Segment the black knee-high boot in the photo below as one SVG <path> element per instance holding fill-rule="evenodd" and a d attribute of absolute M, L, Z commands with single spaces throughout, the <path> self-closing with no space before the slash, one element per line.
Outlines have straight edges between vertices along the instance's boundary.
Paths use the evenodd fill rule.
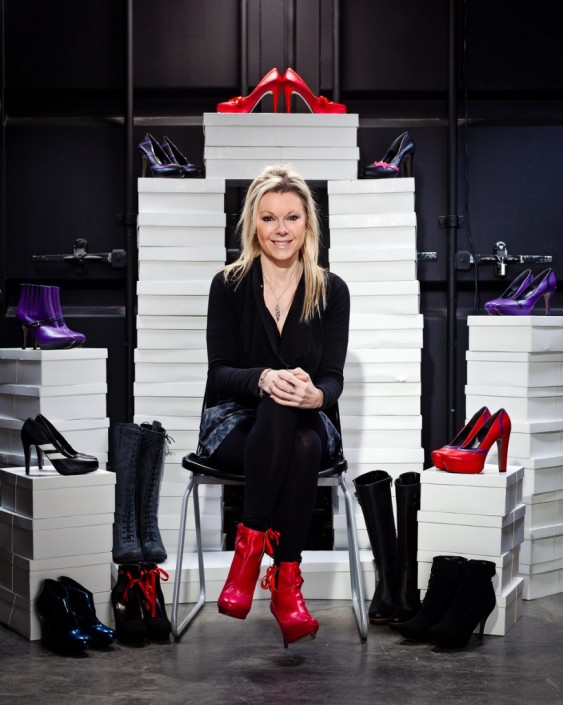
<path fill-rule="evenodd" d="M 164 454 L 166 442 L 166 432 L 159 421 L 154 420 L 152 424 L 142 423 L 140 427 L 142 439 L 137 466 L 136 508 L 137 516 L 138 534 L 142 551 L 142 560 L 146 562 L 160 563 L 166 560 L 167 554 L 163 544 L 158 525 L 158 509 L 160 486 L 164 462 Z"/>
<path fill-rule="evenodd" d="M 136 497 L 137 471 L 138 459 L 142 441 L 142 433 L 138 425 L 133 423 L 119 423 L 114 426 L 112 430 L 110 452 L 111 469 L 116 473 L 115 502 L 115 510 L 113 530 L 113 550 L 112 555 L 115 563 L 137 563 L 143 561 L 143 555 L 137 529 Z"/>
<path fill-rule="evenodd" d="M 417 514 L 420 507 L 420 473 L 414 472 L 407 472 L 400 475 L 395 481 L 395 493 L 397 512 L 397 538 L 399 585 L 393 611 L 389 621 L 389 626 L 395 627 L 413 617 L 418 611 L 421 605 L 418 584 L 417 538 L 418 534 L 417 528 L 418 524 Z"/>
<path fill-rule="evenodd" d="M 391 495 L 391 477 L 386 471 L 377 470 L 367 472 L 354 480 L 356 495 L 364 516 L 378 577 L 378 583 L 368 613 L 370 622 L 376 624 L 387 624 L 392 614 L 396 598 L 398 586 L 397 559 L 397 542 Z"/>

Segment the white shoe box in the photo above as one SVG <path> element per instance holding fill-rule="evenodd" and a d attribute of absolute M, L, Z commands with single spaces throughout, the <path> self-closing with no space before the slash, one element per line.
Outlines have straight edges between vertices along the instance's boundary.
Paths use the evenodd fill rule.
<path fill-rule="evenodd" d="M 344 249 L 348 245 L 357 249 L 368 248 L 372 250 L 386 251 L 389 247 L 389 243 L 393 242 L 393 249 L 410 254 L 403 260 L 412 259 L 413 253 L 417 254 L 417 235 L 416 226 L 412 225 L 399 226 L 395 225 L 384 226 L 380 224 L 375 227 L 330 227 L 330 244 L 340 249 Z"/>
<path fill-rule="evenodd" d="M 545 387 L 549 388 L 558 387 L 563 387 L 563 354 L 558 353 L 494 352 L 475 352 L 470 350 L 466 353 L 467 367 L 467 384 L 471 387 L 517 387 L 528 388 Z"/>
<path fill-rule="evenodd" d="M 509 442 L 508 455 L 511 462 L 521 464 L 528 458 L 534 458 L 551 457 L 563 454 L 563 419 L 555 421 L 540 421 L 531 423 L 512 421 L 512 429 Z M 491 463 L 497 456 L 497 448 L 496 444 L 492 447 L 488 457 Z"/>
<path fill-rule="evenodd" d="M 563 592 L 563 558 L 558 560 L 548 561 L 536 565 L 520 564 L 520 572 L 524 580 L 523 600 L 531 600 Z"/>
<path fill-rule="evenodd" d="M 387 282 L 353 282 L 349 283 L 351 311 L 351 315 L 379 315 L 383 314 L 392 315 L 419 314 L 419 283 L 415 280 L 402 282 L 396 282 L 392 285 Z"/>
<path fill-rule="evenodd" d="M 111 587 L 111 552 L 61 557 L 38 560 L 32 560 L 2 549 L 0 553 L 0 586 L 28 600 L 35 600 L 45 579 L 57 579 L 63 575 L 74 579 L 93 593 L 110 591 Z"/>
<path fill-rule="evenodd" d="M 375 416 L 391 416 L 402 415 L 406 416 L 417 415 L 421 413 L 421 397 L 411 388 L 418 386 L 412 383 L 394 384 L 397 388 L 395 396 L 393 389 L 383 390 L 376 395 L 370 388 L 376 385 L 368 383 L 345 386 L 346 392 L 339 398 L 339 408 L 341 413 L 350 416 L 360 416 L 364 415 Z M 364 390 L 371 395 L 364 397 L 353 390 L 349 390 L 351 386 L 357 387 L 360 391 Z"/>
<path fill-rule="evenodd" d="M 362 213 L 379 214 L 414 212 L 415 208 L 415 187 L 414 178 L 410 178 L 336 181 L 329 181 L 327 185 L 330 215 L 350 214 L 354 215 Z"/>
<path fill-rule="evenodd" d="M 183 416 L 200 418 L 205 388 L 205 377 L 198 382 L 168 383 L 134 383 L 135 409 L 135 416 L 150 416 L 154 419 L 159 419 L 163 416 L 172 416 L 179 417 Z"/>
<path fill-rule="evenodd" d="M 484 556 L 498 556 L 514 548 L 524 540 L 524 526 L 525 504 L 519 504 L 506 516 L 429 511 L 419 510 L 418 515 L 418 549 L 432 551 L 436 554 L 449 554 L 454 552 L 464 555 L 472 553 Z"/>
<path fill-rule="evenodd" d="M 423 316 L 419 314 L 413 314 L 397 316 L 389 315 L 357 315 L 351 314 L 350 319 L 349 347 L 353 349 L 372 348 L 423 348 Z"/>
<path fill-rule="evenodd" d="M 199 498 L 200 514 L 217 517 L 221 517 L 223 506 L 223 485 L 219 484 L 202 484 L 198 486 L 199 492 Z M 170 481 L 168 478 L 167 468 L 165 466 L 162 482 L 160 486 L 160 501 L 171 499 L 175 500 L 182 500 L 190 475 L 189 471 L 183 469 L 184 475 L 184 482 Z M 192 507 L 192 498 L 190 495 L 189 506 Z M 159 508 L 163 509 L 163 504 L 159 504 Z M 180 513 L 178 505 L 178 517 Z"/>
<path fill-rule="evenodd" d="M 401 259 L 394 261 L 371 261 L 368 268 L 363 261 L 353 262 L 332 261 L 330 252 L 329 251 L 330 266 L 330 270 L 345 280 L 348 284 L 351 282 L 389 282 L 413 280 L 417 278 L 417 264 L 416 260 L 409 261 L 405 259 Z"/>
<path fill-rule="evenodd" d="M 135 370 L 135 381 L 140 382 L 198 382 L 207 376 L 207 353 L 206 349 L 191 350 L 188 359 L 184 350 L 178 349 L 141 349 L 137 348 L 134 352 Z"/>
<path fill-rule="evenodd" d="M 421 509 L 425 512 L 438 512 L 469 515 L 487 515 L 504 517 L 522 503 L 524 467 L 518 466 L 509 466 L 505 472 L 499 472 L 496 466 L 486 464 L 483 472 L 476 474 L 452 473 L 434 468 L 423 471 L 421 478 Z"/>
<path fill-rule="evenodd" d="M 7 348 L 0 350 L 0 385 L 28 385 L 44 387 L 83 384 L 84 380 L 106 382 L 106 362 L 108 354 L 107 349 L 81 348 L 66 350 L 27 350 Z"/>
<path fill-rule="evenodd" d="M 461 556 L 469 560 L 486 560 L 494 562 L 496 566 L 496 572 L 492 580 L 496 595 L 501 596 L 512 584 L 515 579 L 519 577 L 519 559 L 520 547 L 518 546 L 498 556 L 486 556 L 482 554 L 466 554 L 452 553 L 447 555 Z M 429 582 L 433 561 L 435 556 L 445 554 L 438 554 L 432 551 L 426 551 L 418 550 L 418 587 L 422 590 L 426 590 Z"/>
<path fill-rule="evenodd" d="M 384 447 L 370 447 L 364 446 L 357 448 L 345 446 L 344 453 L 349 465 L 348 479 L 356 478 L 360 474 L 371 470 L 380 469 L 385 470 L 392 475 L 396 472 L 418 471 L 424 460 L 424 450 L 420 448 Z M 401 469 L 406 466 L 406 470 Z"/>
<path fill-rule="evenodd" d="M 489 406 L 492 413 L 499 408 L 505 408 L 509 414 L 513 424 L 517 421 L 528 423 L 547 421 L 557 421 L 563 418 L 563 387 L 541 387 L 533 388 L 489 386 L 479 386 L 467 385 L 465 389 L 467 409 L 478 409 L 485 405 Z"/>
<path fill-rule="evenodd" d="M 469 336 L 469 350 L 473 351 L 520 352 L 539 353 L 556 352 L 563 352 L 563 316 L 541 316 L 533 315 L 531 316 L 468 316 Z"/>
<path fill-rule="evenodd" d="M 277 113 L 242 113 L 238 114 L 220 113 L 203 113 L 203 123 L 206 146 L 227 146 L 238 145 L 242 147 L 254 147 L 266 145 L 273 145 L 303 147 L 313 146 L 318 147 L 335 147 L 355 146 L 357 142 L 357 132 L 359 124 L 359 115 L 354 113 L 340 114 Z"/>
<path fill-rule="evenodd" d="M 139 213 L 137 222 L 138 226 L 137 239 L 139 247 L 210 247 L 214 248 L 225 247 L 225 230 L 226 218 L 223 205 L 215 212 L 189 212 L 181 213 L 175 212 Z"/>
<path fill-rule="evenodd" d="M 74 419 L 70 420 L 54 419 L 49 419 L 66 440 L 76 451 L 96 456 L 101 463 L 107 461 L 109 418 L 103 419 Z M 10 466 L 25 465 L 21 435 L 21 428 L 24 422 L 20 419 L 0 418 L 0 453 L 6 458 L 11 458 Z M 53 467 L 45 454 L 44 457 L 44 465 L 48 468 Z M 35 456 L 35 446 L 31 447 L 33 463 Z"/>
<path fill-rule="evenodd" d="M 524 584 L 524 579 L 520 577 L 514 579 L 513 583 L 507 587 L 501 595 L 497 595 L 497 600 L 495 608 L 485 623 L 484 633 L 488 635 L 499 636 L 505 636 L 522 615 L 523 609 L 522 603 Z M 479 626 L 473 631 L 478 632 Z"/>
<path fill-rule="evenodd" d="M 139 213 L 176 213 L 199 212 L 224 213 L 224 206 L 225 181 L 221 179 L 174 179 L 138 178 L 138 189 Z"/>
<path fill-rule="evenodd" d="M 559 524 L 563 524 L 563 488 L 555 491 L 527 496 L 523 497 L 526 506 L 525 529 L 535 529 L 547 526 L 551 526 Z"/>
<path fill-rule="evenodd" d="M 334 149 L 334 156 L 324 148 L 317 150 L 310 149 L 306 151 L 300 148 L 296 150 L 273 148 L 260 149 L 261 157 L 250 159 L 245 148 L 236 151 L 230 150 L 227 155 L 223 148 L 213 152 L 214 156 L 224 155 L 216 158 L 205 157 L 205 161 L 207 173 L 210 177 L 251 181 L 267 166 L 276 166 L 285 167 L 289 164 L 303 179 L 321 181 L 328 179 L 344 178 L 349 179 L 357 175 L 359 154 L 359 148 Z M 296 156 L 289 161 L 291 154 Z"/>
<path fill-rule="evenodd" d="M 183 349 L 188 360 L 192 350 L 201 350 L 206 349 L 206 331 L 202 329 L 178 329 L 168 328 L 166 329 L 139 329 L 137 332 L 137 344 L 139 349 L 154 350 L 164 346 L 177 350 Z"/>
<path fill-rule="evenodd" d="M 55 519 L 61 516 L 71 517 L 83 514 L 93 506 L 102 514 L 113 513 L 115 502 L 115 473 L 99 470 L 81 475 L 64 476 L 53 470 L 32 470 L 32 475 L 26 475 L 24 467 L 0 469 L 0 484 L 2 488 L 1 507 L 20 516 L 35 519 Z"/>
<path fill-rule="evenodd" d="M 199 335 L 203 332 L 205 335 L 206 327 L 206 317 L 203 315 L 189 315 L 185 316 L 177 315 L 144 315 L 136 317 L 137 330 L 142 331 L 146 330 L 151 331 L 170 330 L 185 331 Z"/>
<path fill-rule="evenodd" d="M 185 280 L 194 281 L 200 281 L 203 287 L 208 287 L 211 280 L 216 273 L 220 271 L 225 264 L 225 254 L 221 260 L 211 261 L 154 261 L 149 259 L 140 261 L 138 266 L 139 278 L 144 281 L 156 281 L 166 283 L 166 286 L 170 286 L 170 282 Z M 145 252 L 150 249 L 155 250 L 158 248 L 144 248 Z M 176 248 L 166 248 L 167 250 Z"/>
<path fill-rule="evenodd" d="M 563 522 L 558 524 L 530 529 L 524 530 L 524 541 L 521 548 L 520 560 L 522 565 L 534 566 L 553 561 L 563 560 Z"/>
<path fill-rule="evenodd" d="M 209 296 L 202 290 L 200 285 L 199 289 L 200 295 L 167 295 L 171 292 L 166 289 L 166 295 L 138 295 L 137 299 L 138 313 L 141 320 L 145 317 L 149 316 L 162 318 L 164 320 L 160 327 L 164 327 L 166 321 L 172 317 L 194 317 L 199 316 L 205 319 L 207 313 Z"/>
<path fill-rule="evenodd" d="M 406 416 L 341 416 L 342 437 L 344 448 L 352 447 L 359 448 L 364 446 L 373 447 L 381 446 L 403 448 L 421 448 L 422 417 L 420 415 Z"/>
<path fill-rule="evenodd" d="M 37 519 L 22 516 L 0 507 L 0 548 L 33 560 L 75 555 L 79 556 L 91 553 L 103 553 L 112 550 L 112 530 L 114 518 L 113 511 L 109 513 L 84 514 L 80 516 L 68 516 Z"/>
<path fill-rule="evenodd" d="M 93 419 L 106 417 L 106 401 L 107 385 L 103 383 L 91 383 L 93 384 L 60 385 L 44 387 L 35 385 L 9 384 L 0 385 L 0 417 L 4 417 L 20 419 L 33 418 L 41 413 L 49 419 Z"/>
<path fill-rule="evenodd" d="M 341 246 L 336 246 L 331 239 L 331 244 L 329 255 L 332 270 L 334 265 L 341 263 L 355 263 L 358 268 L 362 270 L 368 275 L 370 275 L 372 262 L 380 265 L 384 263 L 409 262 L 416 261 L 417 254 L 415 249 L 406 248 L 388 247 L 387 249 L 369 248 L 369 242 L 362 246 L 352 247 L 343 241 Z M 363 280 L 368 281 L 378 281 L 378 279 L 368 276 Z"/>
<path fill-rule="evenodd" d="M 555 491 L 563 488 L 563 456 L 556 456 L 552 457 L 528 459 L 523 462 L 525 468 L 524 477 L 523 492 L 524 496 L 531 496 L 538 494 Z"/>
<path fill-rule="evenodd" d="M 367 349 L 349 349 L 344 368 L 344 376 L 347 384 L 352 383 L 356 384 L 367 383 L 421 383 L 421 349 Z"/>
<path fill-rule="evenodd" d="M 0 587 L 0 622 L 15 631 L 29 640 L 33 641 L 41 639 L 41 629 L 35 606 L 35 600 L 27 600 L 18 594 L 4 588 Z M 111 602 L 111 592 L 105 591 L 92 594 L 98 619 L 106 625 L 110 626 L 112 617 Z"/>
<path fill-rule="evenodd" d="M 226 251 L 224 246 L 213 247 L 211 246 L 200 247 L 190 246 L 181 246 L 179 247 L 139 247 L 138 252 L 139 262 L 140 266 L 144 261 L 149 261 L 155 263 L 165 262 L 177 263 L 224 263 Z"/>

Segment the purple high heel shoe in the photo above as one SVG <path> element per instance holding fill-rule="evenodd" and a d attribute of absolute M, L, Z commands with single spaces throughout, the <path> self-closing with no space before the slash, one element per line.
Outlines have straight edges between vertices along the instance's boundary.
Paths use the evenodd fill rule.
<path fill-rule="evenodd" d="M 30 332 L 33 338 L 33 350 L 38 348 L 47 350 L 52 349 L 67 349 L 75 346 L 76 342 L 74 338 L 57 326 L 49 294 L 47 292 L 48 288 L 40 285 L 22 284 L 20 299 L 15 316 L 22 329 L 22 349 L 26 350 L 28 333 Z"/>
<path fill-rule="evenodd" d="M 171 163 L 179 165 L 184 171 L 185 177 L 190 178 L 196 178 L 201 177 L 205 174 L 203 168 L 190 162 L 171 140 L 168 137 L 164 136 L 161 145 L 162 148 L 169 158 Z"/>
<path fill-rule="evenodd" d="M 532 311 L 539 299 L 543 297 L 545 301 L 545 312 L 548 316 L 551 312 L 551 301 L 557 285 L 556 276 L 550 267 L 539 273 L 519 294 L 517 298 L 500 300 L 495 304 L 495 308 L 497 315 L 531 315 Z"/>
<path fill-rule="evenodd" d="M 490 300 L 483 305 L 489 315 L 499 315 L 496 310 L 496 304 L 502 302 L 507 299 L 516 299 L 523 290 L 530 284 L 533 279 L 533 276 L 530 269 L 526 269 L 514 279 L 506 290 L 502 293 L 500 297 Z"/>

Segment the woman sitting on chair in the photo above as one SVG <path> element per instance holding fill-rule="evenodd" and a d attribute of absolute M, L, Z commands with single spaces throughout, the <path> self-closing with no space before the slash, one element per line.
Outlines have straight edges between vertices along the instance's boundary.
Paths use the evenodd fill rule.
<path fill-rule="evenodd" d="M 244 620 L 250 609 L 264 551 L 275 559 L 261 585 L 271 590 L 271 609 L 281 629 L 285 646 L 295 640 L 315 637 L 319 624 L 308 612 L 301 591 L 300 558 L 316 502 L 318 472 L 328 461 L 341 455 L 340 436 L 323 411 L 334 405 L 342 392 L 349 323 L 349 291 L 343 280 L 318 265 L 319 229 L 315 204 L 306 182 L 289 168 L 267 167 L 249 186 L 240 222 L 241 255 L 214 277 L 210 290 L 207 329 L 208 363 L 207 408 L 202 417 L 198 454 L 213 461 L 217 467 L 245 475 L 244 514 L 237 530 L 234 559 L 217 605 L 221 613 Z"/>

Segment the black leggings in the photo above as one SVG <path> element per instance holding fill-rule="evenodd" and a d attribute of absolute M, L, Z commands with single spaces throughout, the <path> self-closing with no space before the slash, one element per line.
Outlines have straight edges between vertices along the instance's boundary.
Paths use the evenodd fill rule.
<path fill-rule="evenodd" d="M 245 484 L 244 513 L 241 521 L 249 528 L 262 531 L 272 528 L 280 532 L 280 541 L 275 554 L 276 562 L 301 560 L 301 555 L 316 501 L 318 472 L 326 460 L 327 436 L 324 424 L 318 412 L 296 409 L 280 405 L 265 396 L 258 407 L 255 421 L 244 422 L 235 427 L 211 457 L 217 465 L 226 470 L 239 473 L 244 472 Z"/>

